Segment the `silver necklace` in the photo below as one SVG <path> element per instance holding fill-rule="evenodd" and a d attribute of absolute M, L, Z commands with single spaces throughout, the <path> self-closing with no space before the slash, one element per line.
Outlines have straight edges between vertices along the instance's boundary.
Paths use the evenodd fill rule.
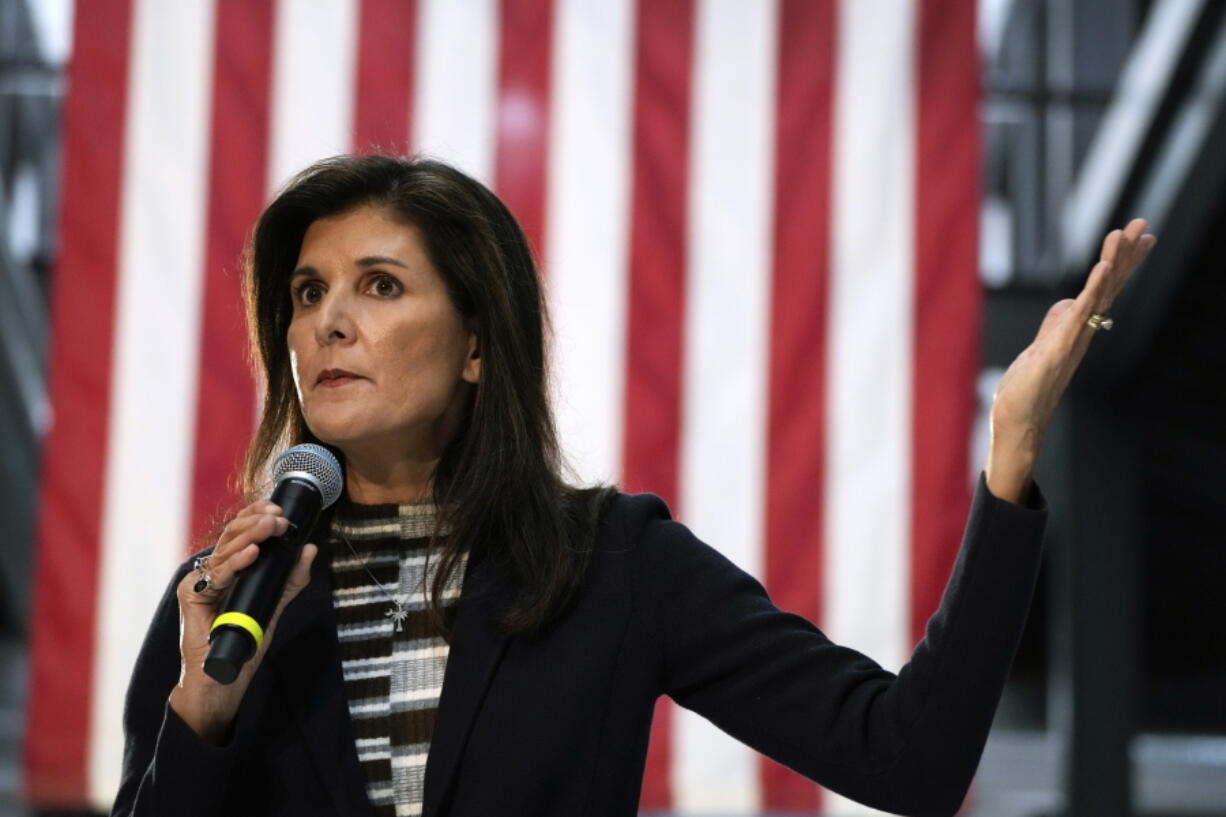
<path fill-rule="evenodd" d="M 373 582 L 389 600 L 394 607 L 384 612 L 384 617 L 388 618 L 394 623 L 394 632 L 403 632 L 403 623 L 409 615 L 409 611 L 405 607 L 411 597 L 409 593 L 391 593 L 374 575 L 367 566 L 367 557 L 360 556 L 346 537 L 341 536 L 349 550 Z"/>

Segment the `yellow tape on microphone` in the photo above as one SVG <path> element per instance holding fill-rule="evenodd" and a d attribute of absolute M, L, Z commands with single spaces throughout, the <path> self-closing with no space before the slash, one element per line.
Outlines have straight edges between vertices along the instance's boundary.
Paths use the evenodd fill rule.
<path fill-rule="evenodd" d="M 217 616 L 210 628 L 210 632 L 220 626 L 227 625 L 237 626 L 251 634 L 256 644 L 256 653 L 261 649 L 264 634 L 263 629 L 257 621 L 252 617 L 243 613 L 228 611 Z"/>

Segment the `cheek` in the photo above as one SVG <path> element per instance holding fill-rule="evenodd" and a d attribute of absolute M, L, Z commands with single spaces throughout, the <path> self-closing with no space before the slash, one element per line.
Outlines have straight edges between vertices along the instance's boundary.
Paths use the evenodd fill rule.
<path fill-rule="evenodd" d="M 445 379 L 457 360 L 459 332 L 450 314 L 441 307 L 424 308 L 391 325 L 384 325 L 378 337 L 372 337 L 372 346 L 378 349 L 377 355 L 398 371 L 414 378 Z M 370 335 L 380 330 L 374 329 Z"/>
<path fill-rule="evenodd" d="M 302 348 L 296 341 L 296 337 L 301 333 L 296 333 L 294 328 L 291 326 L 286 339 L 289 356 L 290 369 L 298 399 L 301 405 L 303 394 L 299 372 L 302 361 L 300 357 L 300 349 Z"/>
<path fill-rule="evenodd" d="M 426 403 L 432 409 L 441 410 L 449 404 L 459 383 L 463 360 L 463 350 L 458 348 L 446 331 L 433 330 L 406 334 L 395 343 L 395 348 L 385 348 L 390 378 L 397 383 L 397 400 L 420 405 Z"/>

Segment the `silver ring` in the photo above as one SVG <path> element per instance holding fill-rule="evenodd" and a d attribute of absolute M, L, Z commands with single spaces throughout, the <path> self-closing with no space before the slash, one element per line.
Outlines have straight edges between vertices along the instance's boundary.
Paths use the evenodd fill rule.
<path fill-rule="evenodd" d="M 197 557 L 194 561 L 193 568 L 198 577 L 196 582 L 193 587 L 194 592 L 198 593 L 203 593 L 212 590 L 212 576 L 207 572 L 212 554 L 201 557 Z"/>

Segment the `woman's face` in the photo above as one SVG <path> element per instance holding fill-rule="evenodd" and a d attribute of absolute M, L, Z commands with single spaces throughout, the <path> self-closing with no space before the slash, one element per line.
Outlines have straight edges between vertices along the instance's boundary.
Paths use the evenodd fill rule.
<path fill-rule="evenodd" d="M 318 438 L 341 449 L 348 456 L 438 457 L 462 420 L 470 384 L 476 384 L 480 370 L 476 338 L 453 305 L 442 278 L 427 258 L 419 230 L 384 209 L 364 206 L 340 215 L 317 220 L 307 228 L 290 284 L 293 312 L 287 338 L 299 401 L 308 427 Z"/>

